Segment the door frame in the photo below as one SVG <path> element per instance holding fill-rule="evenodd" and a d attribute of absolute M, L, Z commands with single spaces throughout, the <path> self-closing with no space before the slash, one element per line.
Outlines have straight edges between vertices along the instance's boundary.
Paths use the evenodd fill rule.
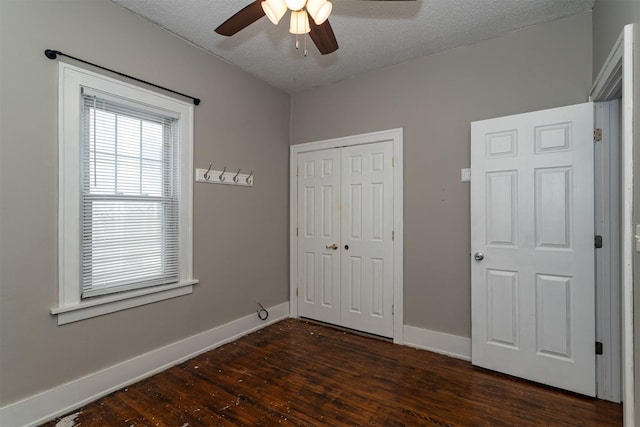
<path fill-rule="evenodd" d="M 595 102 L 614 100 L 622 94 L 620 145 L 620 216 L 621 227 L 620 231 L 621 279 L 621 311 L 622 353 L 621 357 L 622 373 L 622 393 L 624 426 L 634 426 L 635 421 L 634 360 L 634 339 L 633 284 L 634 280 L 633 263 L 634 250 L 633 245 L 633 176 L 634 100 L 634 50 L 633 41 L 638 25 L 630 24 L 625 26 L 595 80 L 589 99 Z"/>
<path fill-rule="evenodd" d="M 397 344 L 403 344 L 403 231 L 403 128 L 392 129 L 312 142 L 293 145 L 290 148 L 290 171 L 289 175 L 290 211 L 289 217 L 290 227 L 289 233 L 290 239 L 290 273 L 289 277 L 290 289 L 290 317 L 298 317 L 297 279 L 298 275 L 297 242 L 297 208 L 298 204 L 297 189 L 297 155 L 305 152 L 382 142 L 393 141 L 393 151 L 394 165 L 393 169 L 394 191 L 393 225 L 394 239 L 393 260 L 394 264 L 393 281 L 394 308 L 393 313 L 393 341 Z"/>
<path fill-rule="evenodd" d="M 613 100 L 594 103 L 594 127 L 602 130 L 602 140 L 594 144 L 595 210 L 595 234 L 603 236 L 603 247 L 595 250 L 596 270 L 596 341 L 603 343 L 603 353 L 596 357 L 597 398 L 619 403 L 622 396 L 621 359 L 621 295 L 620 236 L 621 232 L 620 215 L 620 102 Z"/>

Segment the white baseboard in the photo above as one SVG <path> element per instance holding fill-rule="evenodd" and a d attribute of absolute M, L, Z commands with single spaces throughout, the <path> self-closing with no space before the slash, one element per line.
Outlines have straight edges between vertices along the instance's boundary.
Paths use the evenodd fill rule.
<path fill-rule="evenodd" d="M 285 318 L 289 317 L 289 301 L 269 308 L 270 315 L 268 321 L 260 321 L 255 313 L 133 358 L 126 361 L 29 397 L 21 401 L 0 408 L 0 427 L 35 426 L 72 411 L 110 393 L 120 389 L 219 346 Z"/>
<path fill-rule="evenodd" d="M 468 361 L 471 361 L 471 340 L 467 338 L 412 326 L 404 325 L 404 345 L 426 350 L 456 358 Z"/>

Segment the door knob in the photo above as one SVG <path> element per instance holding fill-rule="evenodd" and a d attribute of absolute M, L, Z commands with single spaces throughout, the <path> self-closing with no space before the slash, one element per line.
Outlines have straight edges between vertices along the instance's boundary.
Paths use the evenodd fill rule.
<path fill-rule="evenodd" d="M 338 249 L 338 245 L 334 243 L 335 244 L 329 245 L 328 246 L 327 244 L 326 249 L 331 249 L 336 250 Z"/>
<path fill-rule="evenodd" d="M 485 258 L 484 257 L 483 253 L 479 252 L 476 252 L 474 255 L 474 259 L 477 261 L 481 261 Z"/>
<path fill-rule="evenodd" d="M 349 248 L 349 245 L 345 245 L 344 248 L 346 250 L 350 249 Z"/>

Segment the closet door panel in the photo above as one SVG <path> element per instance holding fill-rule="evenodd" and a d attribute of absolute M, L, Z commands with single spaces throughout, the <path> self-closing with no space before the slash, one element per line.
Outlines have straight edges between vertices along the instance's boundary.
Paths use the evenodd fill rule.
<path fill-rule="evenodd" d="M 351 328 L 387 337 L 393 337 L 393 169 L 393 149 L 392 142 L 375 143 L 342 148 L 342 273 L 342 325 Z"/>
<path fill-rule="evenodd" d="M 340 278 L 340 219 L 339 214 L 341 161 L 339 148 L 298 154 L 298 305 L 299 315 L 330 323 L 340 324 L 341 291 Z"/>

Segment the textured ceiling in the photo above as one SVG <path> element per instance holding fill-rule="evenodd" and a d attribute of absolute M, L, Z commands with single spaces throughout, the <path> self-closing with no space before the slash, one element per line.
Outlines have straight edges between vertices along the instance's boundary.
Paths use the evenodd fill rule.
<path fill-rule="evenodd" d="M 253 0 L 110 0 L 144 17 L 263 80 L 290 93 L 328 84 L 369 71 L 394 65 L 418 57 L 496 37 L 507 32 L 589 10 L 593 7 L 594 0 L 446 0 L 382 1 L 332 0 L 333 10 L 329 19 L 339 44 L 339 51 L 322 56 L 307 36 L 308 56 L 295 49 L 295 36 L 288 32 L 288 14 L 275 26 L 265 17 L 231 37 L 219 36 L 213 29 Z M 303 48 L 305 39 L 301 36 L 300 43 Z"/>

